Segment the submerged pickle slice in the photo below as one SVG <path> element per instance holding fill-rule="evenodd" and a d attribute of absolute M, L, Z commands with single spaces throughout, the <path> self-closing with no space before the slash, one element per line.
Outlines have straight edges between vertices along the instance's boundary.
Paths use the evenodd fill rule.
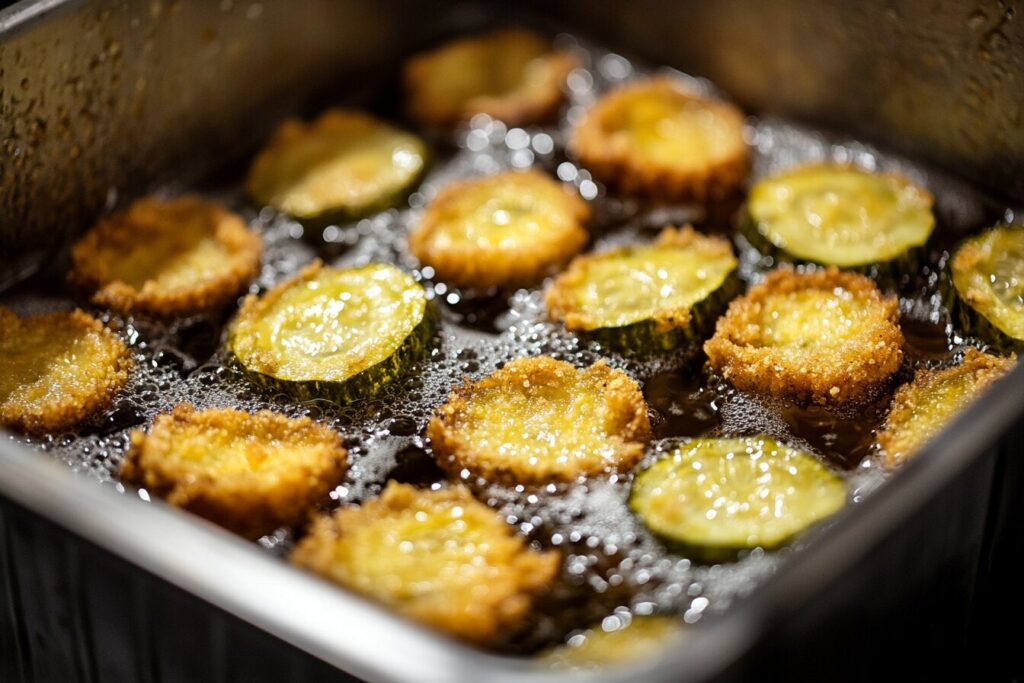
<path fill-rule="evenodd" d="M 516 359 L 484 379 L 456 389 L 429 424 L 427 430 L 438 465 L 456 477 L 472 474 L 486 480 L 530 484 L 575 480 L 582 476 L 629 471 L 639 460 L 650 437 L 650 422 L 639 385 L 619 370 L 614 370 L 601 361 L 584 370 L 546 356 Z"/>
<path fill-rule="evenodd" d="M 186 404 L 178 404 L 171 413 L 157 417 L 148 433 L 139 430 L 132 433 L 132 445 L 121 473 L 122 479 L 147 489 L 151 494 L 165 498 L 168 503 L 188 510 L 249 538 L 259 538 L 281 527 L 299 524 L 318 501 L 326 500 L 329 492 L 342 481 L 348 457 L 338 433 L 307 418 L 289 418 L 266 410 L 253 414 L 233 409 L 211 409 L 199 412 Z"/>
<path fill-rule="evenodd" d="M 876 437 L 884 455 L 883 461 L 886 467 L 895 468 L 910 458 L 951 420 L 995 381 L 1012 369 L 1016 358 L 1002 358 L 983 353 L 973 348 L 968 348 L 960 365 L 940 370 L 918 370 L 911 382 L 900 387 L 895 394 L 883 427 Z"/>
<path fill-rule="evenodd" d="M 588 238 L 583 224 L 589 216 L 589 207 L 575 192 L 538 171 L 509 172 L 457 182 L 445 187 L 430 204 L 409 239 L 409 250 L 424 264 L 434 268 L 438 279 L 455 286 L 476 288 L 526 286 L 534 283 L 554 268 L 562 265 L 582 248 Z"/>
<path fill-rule="evenodd" d="M 1024 351 L 1024 228 L 1017 226 L 1005 226 L 991 229 L 964 242 L 956 251 L 950 263 L 953 284 L 958 301 L 961 320 L 968 333 L 973 333 L 1002 347 Z"/>
<path fill-rule="evenodd" d="M 682 442 L 636 476 L 630 493 L 630 506 L 646 526 L 659 536 L 689 552 L 713 559 L 755 547 L 773 549 L 783 545 L 794 536 L 845 507 L 847 495 L 846 484 L 811 455 L 781 444 L 766 436 L 739 438 L 702 438 Z"/>
<path fill-rule="evenodd" d="M 747 201 L 747 232 L 758 242 L 766 241 L 792 259 L 847 268 L 863 268 L 877 264 L 904 265 L 928 240 L 935 226 L 932 194 L 903 176 L 891 173 L 872 173 L 852 166 L 820 164 L 800 167 L 759 181 L 753 186 Z"/>
<path fill-rule="evenodd" d="M 78 286 L 91 292 L 90 302 L 126 314 L 139 313 L 162 317 L 184 316 L 222 307 L 235 299 L 259 271 L 262 240 L 240 217 L 213 203 L 194 197 L 181 197 L 169 200 L 147 198 L 136 201 L 126 210 L 104 218 L 74 245 L 72 252 L 73 266 L 69 279 Z"/>
<path fill-rule="evenodd" d="M 373 394 L 390 381 L 400 376 L 422 353 L 432 335 L 435 321 L 434 308 L 428 301 L 423 287 L 407 274 L 391 265 L 373 264 L 359 268 L 341 270 L 323 267 L 317 262 L 260 297 L 248 296 L 228 331 L 228 346 L 243 366 L 259 381 L 268 381 L 304 397 L 325 397 L 345 402 Z"/>
<path fill-rule="evenodd" d="M 703 345 L 710 364 L 737 388 L 800 402 L 840 404 L 865 398 L 898 370 L 901 362 L 903 337 L 899 325 L 898 300 L 894 297 L 884 297 L 872 280 L 864 276 L 830 269 L 801 274 L 785 266 L 772 272 L 744 296 L 733 301 L 725 315 L 718 320 L 714 336 Z"/>
<path fill-rule="evenodd" d="M 556 552 L 536 552 L 495 512 L 473 498 L 464 487 L 425 491 L 391 481 L 380 497 L 318 519 L 293 552 L 291 561 L 332 581 L 370 596 L 405 616 L 474 643 L 487 644 L 519 625 L 538 595 L 550 585 L 561 560 Z"/>
<path fill-rule="evenodd" d="M 524 125 L 552 117 L 564 98 L 562 86 L 568 73 L 577 66 L 577 60 L 570 53 L 553 50 L 549 42 L 542 37 L 521 29 L 507 29 L 474 37 L 455 40 L 434 50 L 411 58 L 406 64 L 404 77 L 408 109 L 413 118 L 431 125 L 449 125 L 477 114 L 486 114 L 512 125 Z"/>
<path fill-rule="evenodd" d="M 702 200 L 719 198 L 735 190 L 748 174 L 749 154 L 744 137 L 743 114 L 731 104 L 702 97 L 669 77 L 647 79 L 623 86 L 602 97 L 589 111 L 572 133 L 571 147 L 585 165 L 598 179 L 627 193 L 653 196 L 664 199 L 693 199 Z"/>
<path fill-rule="evenodd" d="M 672 348 L 687 340 L 700 338 L 721 312 L 738 285 L 735 273 L 738 264 L 728 240 L 718 237 L 703 236 L 688 226 L 681 229 L 667 227 L 653 244 L 624 247 L 603 253 L 577 257 L 546 291 L 545 300 L 550 318 L 564 322 L 567 329 L 589 333 L 618 348 L 642 352 Z"/>
<path fill-rule="evenodd" d="M 32 433 L 55 432 L 67 429 L 109 406 L 128 378 L 128 371 L 133 364 L 131 354 L 123 342 L 100 322 L 80 310 L 44 314 L 22 318 L 0 305 L 0 425 Z"/>
<path fill-rule="evenodd" d="M 427 164 L 427 148 L 420 138 L 364 113 L 345 110 L 329 110 L 311 123 L 292 120 L 284 122 L 268 144 L 255 159 L 249 173 L 247 186 L 252 198 L 301 220 L 327 220 L 356 218 L 394 205 L 417 181 Z"/>
<path fill-rule="evenodd" d="M 588 669 L 601 668 L 654 657 L 666 651 L 670 646 L 679 644 L 685 637 L 685 628 L 679 617 L 667 616 L 632 616 L 626 624 L 606 630 L 603 625 L 573 635 L 566 644 L 549 650 L 538 657 L 538 662 L 548 667 L 558 669 Z M 617 617 L 615 621 L 619 622 L 622 617 Z"/>

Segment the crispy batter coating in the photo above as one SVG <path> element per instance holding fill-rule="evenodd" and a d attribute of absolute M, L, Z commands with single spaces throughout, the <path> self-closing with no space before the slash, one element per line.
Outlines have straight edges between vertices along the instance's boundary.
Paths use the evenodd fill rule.
<path fill-rule="evenodd" d="M 309 510 L 343 480 L 347 456 L 339 433 L 308 418 L 291 418 L 269 411 L 251 413 L 228 408 L 197 411 L 189 404 L 178 404 L 171 413 L 157 417 L 148 433 L 138 430 L 132 433 L 130 450 L 121 472 L 122 479 L 141 487 L 175 505 L 206 518 L 248 538 L 258 538 L 283 526 L 294 526 L 305 520 Z"/>
<path fill-rule="evenodd" d="M 421 221 L 409 236 L 409 250 L 424 264 L 433 267 L 439 279 L 456 286 L 481 288 L 529 286 L 567 261 L 583 247 L 587 240 L 587 232 L 582 225 L 590 216 L 589 207 L 574 191 L 537 171 L 515 171 L 457 182 L 446 186 L 428 206 Z"/>
<path fill-rule="evenodd" d="M 295 118 L 283 122 L 252 164 L 247 181 L 247 190 L 254 199 L 301 220 L 355 218 L 392 206 L 413 186 L 426 168 L 428 152 L 425 143 L 418 137 L 361 111 L 332 109 L 308 124 Z"/>
<path fill-rule="evenodd" d="M 800 402 L 839 404 L 862 399 L 884 382 L 901 366 L 903 336 L 899 326 L 898 300 L 894 297 L 884 297 L 872 280 L 857 274 L 842 272 L 834 268 L 801 274 L 786 266 L 771 272 L 764 281 L 731 304 L 726 314 L 717 323 L 715 335 L 704 344 L 709 363 L 737 388 Z"/>
<path fill-rule="evenodd" d="M 675 228 L 669 226 L 663 230 L 653 245 L 630 246 L 603 253 L 576 257 L 546 291 L 545 300 L 549 317 L 562 322 L 569 330 L 590 331 L 607 327 L 620 327 L 643 321 L 652 321 L 661 331 L 690 328 L 693 306 L 711 295 L 737 266 L 730 242 L 722 237 L 701 235 L 690 226 Z"/>
<path fill-rule="evenodd" d="M 991 229 L 967 240 L 956 250 L 950 262 L 951 278 L 957 295 L 977 315 L 987 322 L 987 326 L 976 320 L 968 320 L 969 331 L 990 338 L 986 326 L 994 327 L 997 335 L 1005 335 L 1014 347 L 1024 347 L 1024 228 L 1004 226 Z"/>
<path fill-rule="evenodd" d="M 0 305 L 0 425 L 30 433 L 56 432 L 67 429 L 109 406 L 127 380 L 128 372 L 133 364 L 131 354 L 123 342 L 100 322 L 80 310 L 32 316 L 20 319 L 12 312 Z"/>
<path fill-rule="evenodd" d="M 573 635 L 566 644 L 552 649 L 540 656 L 538 662 L 552 668 L 563 669 L 586 669 L 601 668 L 656 656 L 660 653 L 665 652 L 670 645 L 681 643 L 686 636 L 686 628 L 678 617 L 662 615 L 658 616 L 632 616 L 626 625 L 620 625 L 606 631 L 602 624 Z"/>
<path fill-rule="evenodd" d="M 749 168 L 749 152 L 744 137 L 744 119 L 742 113 L 731 104 L 702 97 L 669 77 L 655 77 L 625 85 L 604 96 L 589 110 L 580 124 L 573 130 L 570 147 L 596 178 L 626 193 L 671 200 L 710 200 L 729 195 L 746 178 Z"/>
<path fill-rule="evenodd" d="M 639 385 L 625 374 L 600 361 L 583 371 L 547 356 L 518 358 L 482 380 L 457 388 L 426 428 L 438 464 L 453 476 L 460 476 L 464 470 L 490 481 L 538 484 L 559 481 L 572 481 L 585 476 L 628 471 L 640 460 L 651 433 L 647 410 Z"/>
<path fill-rule="evenodd" d="M 940 370 L 919 369 L 911 382 L 900 387 L 895 394 L 883 427 L 877 435 L 877 441 L 883 452 L 883 463 L 889 469 L 895 468 L 915 455 L 919 449 L 961 411 L 978 397 L 994 382 L 1012 369 L 1017 357 L 1001 358 L 969 348 L 960 365 Z"/>
<path fill-rule="evenodd" d="M 392 481 L 380 496 L 357 507 L 345 508 L 315 521 L 308 535 L 299 542 L 290 560 L 337 583 L 374 598 L 403 615 L 473 643 L 487 644 L 518 625 L 537 596 L 551 583 L 561 560 L 556 552 L 536 552 L 494 511 L 474 499 L 463 486 L 426 492 Z"/>
<path fill-rule="evenodd" d="M 408 109 L 412 117 L 429 125 L 444 126 L 466 120 L 479 113 L 487 114 L 510 125 L 522 125 L 549 119 L 555 115 L 564 98 L 562 86 L 568 73 L 579 64 L 571 53 L 554 51 L 547 40 L 531 32 L 520 29 L 506 29 L 474 37 L 455 40 L 437 49 L 411 58 L 405 65 L 404 78 Z"/>
<path fill-rule="evenodd" d="M 73 268 L 68 277 L 72 283 L 90 292 L 92 303 L 126 314 L 138 313 L 161 317 L 178 317 L 225 306 L 243 290 L 259 271 L 262 242 L 260 236 L 248 228 L 241 218 L 219 206 L 196 197 L 182 197 L 171 200 L 143 199 L 134 202 L 126 211 L 103 218 L 72 249 Z"/>

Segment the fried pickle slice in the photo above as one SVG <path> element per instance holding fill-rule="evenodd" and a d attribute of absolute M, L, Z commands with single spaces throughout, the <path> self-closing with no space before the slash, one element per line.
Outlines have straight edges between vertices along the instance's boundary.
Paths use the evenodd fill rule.
<path fill-rule="evenodd" d="M 0 305 L 0 425 L 33 434 L 66 430 L 109 406 L 126 381 L 133 362 L 131 354 L 123 342 L 99 321 L 81 311 L 50 313 L 20 318 L 8 309 Z"/>
<path fill-rule="evenodd" d="M 744 116 L 734 105 L 700 96 L 669 77 L 654 77 L 622 86 L 599 99 L 572 132 L 570 148 L 597 179 L 624 193 L 666 200 L 715 200 L 731 194 L 746 178 L 749 168 L 749 151 L 744 138 Z"/>
<path fill-rule="evenodd" d="M 428 206 L 421 220 L 409 237 L 409 249 L 417 259 L 435 270 L 438 279 L 455 286 L 475 288 L 529 286 L 567 261 L 583 247 L 589 237 L 583 225 L 590 215 L 589 207 L 575 192 L 537 171 L 516 171 L 456 182 L 445 187 Z"/>
<path fill-rule="evenodd" d="M 126 210 L 104 218 L 75 244 L 72 251 L 73 267 L 69 277 L 72 283 L 90 292 L 91 303 L 125 314 L 142 314 L 159 317 L 181 317 L 222 307 L 239 295 L 259 271 L 262 240 L 238 216 L 215 204 L 196 197 L 181 197 L 169 200 L 146 198 L 136 201 Z"/>
<path fill-rule="evenodd" d="M 375 394 L 387 383 L 401 376 L 422 355 L 436 328 L 436 309 L 421 285 L 401 269 L 383 263 L 348 269 L 324 268 L 318 260 L 293 277 L 260 296 L 248 296 L 228 329 L 227 346 L 254 381 L 287 391 L 302 398 L 327 397 L 343 403 Z"/>
<path fill-rule="evenodd" d="M 137 430 L 131 434 L 131 447 L 121 471 L 122 480 L 143 487 L 152 494 L 252 540 L 285 526 L 294 526 L 303 522 L 311 509 L 342 481 L 346 468 L 347 455 L 339 433 L 308 418 L 290 418 L 267 410 L 253 413 L 227 408 L 197 411 L 189 404 L 179 404 L 168 414 L 157 416 L 148 432 Z"/>
<path fill-rule="evenodd" d="M 571 53 L 554 50 L 546 39 L 523 29 L 505 29 L 474 37 L 458 39 L 431 51 L 413 57 L 405 64 L 404 77 L 408 111 L 413 118 L 432 126 L 447 126 L 482 113 L 501 120 L 509 125 L 524 125 L 553 118 L 564 99 L 562 87 L 568 73 L 578 65 L 578 61 Z"/>
<path fill-rule="evenodd" d="M 902 386 L 896 391 L 884 424 L 877 436 L 877 441 L 882 450 L 884 465 L 891 470 L 907 461 L 961 411 L 978 397 L 994 382 L 1013 368 L 1016 358 L 1000 358 L 969 347 L 960 365 L 940 370 L 924 369 L 917 371 L 912 381 Z"/>
<path fill-rule="evenodd" d="M 799 402 L 841 404 L 865 398 L 900 368 L 903 338 L 899 325 L 898 300 L 894 297 L 884 297 L 870 278 L 832 268 L 801 274 L 786 266 L 770 273 L 764 281 L 733 302 L 717 324 L 715 335 L 704 346 L 710 365 L 739 389 Z"/>
<path fill-rule="evenodd" d="M 811 455 L 779 443 L 766 436 L 735 438 L 698 438 L 680 443 L 635 477 L 630 494 L 630 507 L 651 531 L 685 552 L 714 561 L 733 556 L 741 550 L 759 547 L 770 549 L 778 548 L 815 523 L 832 515 L 847 504 L 847 488 L 843 480 Z"/>
<path fill-rule="evenodd" d="M 966 332 L 977 335 L 1002 349 L 1024 351 L 1024 229 L 1019 226 L 1000 226 L 968 239 L 957 248 L 950 262 L 951 279 L 955 297 L 954 308 Z"/>
<path fill-rule="evenodd" d="M 554 669 L 576 669 L 583 670 L 608 667 L 654 657 L 666 651 L 669 646 L 680 643 L 685 637 L 685 627 L 679 618 L 665 615 L 651 616 L 632 616 L 626 624 L 621 626 L 621 617 L 616 618 L 616 626 L 606 630 L 602 624 L 571 636 L 566 643 L 541 654 L 537 662 Z"/>
<path fill-rule="evenodd" d="M 651 433 L 647 409 L 639 385 L 625 374 L 600 361 L 584 370 L 546 356 L 517 358 L 484 379 L 456 389 L 428 425 L 427 431 L 437 463 L 453 476 L 464 476 L 464 472 L 495 482 L 525 484 L 573 481 L 585 476 L 628 471 L 640 460 Z"/>
<path fill-rule="evenodd" d="M 721 237 L 703 235 L 688 226 L 681 229 L 666 227 L 653 244 L 627 246 L 602 253 L 576 257 L 544 293 L 549 318 L 564 323 L 567 329 L 591 335 L 617 348 L 634 351 L 668 350 L 688 340 L 700 338 L 711 329 L 712 324 L 735 293 L 739 283 L 735 274 L 738 264 L 729 241 Z"/>
<path fill-rule="evenodd" d="M 474 643 L 488 644 L 519 625 L 538 595 L 549 586 L 561 562 L 558 553 L 533 551 L 497 513 L 473 498 L 463 486 L 425 492 L 405 484 L 390 482 L 379 497 L 317 519 L 291 555 L 291 561 L 336 583 L 376 599 L 406 617 Z"/>
<path fill-rule="evenodd" d="M 314 121 L 307 123 L 293 118 L 283 122 L 252 164 L 247 181 L 247 190 L 253 199 L 302 221 L 317 222 L 354 219 L 392 207 L 409 192 L 425 171 L 428 159 L 427 145 L 417 136 L 360 111 L 335 109 L 327 111 Z"/>

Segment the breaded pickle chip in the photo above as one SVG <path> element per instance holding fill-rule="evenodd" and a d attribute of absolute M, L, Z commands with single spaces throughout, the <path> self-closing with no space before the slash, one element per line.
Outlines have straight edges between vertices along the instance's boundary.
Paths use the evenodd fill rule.
<path fill-rule="evenodd" d="M 641 458 L 651 432 L 646 406 L 639 385 L 625 374 L 600 361 L 584 370 L 546 356 L 517 358 L 486 378 L 456 389 L 426 428 L 439 466 L 458 477 L 464 470 L 490 481 L 530 484 L 575 480 L 583 476 L 630 470 Z"/>
<path fill-rule="evenodd" d="M 729 194 L 740 185 L 748 174 L 749 154 L 744 137 L 744 119 L 742 113 L 731 104 L 702 97 L 670 78 L 658 77 L 635 82 L 621 87 L 602 97 L 588 112 L 573 132 L 570 145 L 582 162 L 599 180 L 626 193 L 666 199 L 717 199 Z"/>
<path fill-rule="evenodd" d="M 474 499 L 463 486 L 425 492 L 405 484 L 391 482 L 379 497 L 318 519 L 293 552 L 291 561 L 336 583 L 372 597 L 405 616 L 473 643 L 487 644 L 519 625 L 537 596 L 549 586 L 561 562 L 556 552 L 534 552 L 496 512 Z"/>
<path fill-rule="evenodd" d="M 258 538 L 281 527 L 302 524 L 310 510 L 344 479 L 347 455 L 338 432 L 307 418 L 291 418 L 269 411 L 251 413 L 228 408 L 197 411 L 188 404 L 178 404 L 171 413 L 157 416 L 148 433 L 138 430 L 132 433 L 130 450 L 121 472 L 122 479 L 147 489 L 152 494 L 248 538 Z"/>
<path fill-rule="evenodd" d="M 247 184 L 248 193 L 256 200 L 303 221 L 325 221 L 357 218 L 392 206 L 400 200 L 419 179 L 427 164 L 427 147 L 421 139 L 362 112 L 345 110 L 329 110 L 310 123 L 292 119 L 282 123 L 268 144 L 258 155 L 250 168 Z"/>
<path fill-rule="evenodd" d="M 255 382 L 279 387 L 302 398 L 324 397 L 343 402 L 373 395 L 388 382 L 401 376 L 421 356 L 436 328 L 436 311 L 421 285 L 406 273 L 391 265 L 374 264 L 352 269 L 325 268 L 318 260 L 289 280 L 260 296 L 248 296 L 228 329 L 228 347 Z"/>
<path fill-rule="evenodd" d="M 846 504 L 846 484 L 811 455 L 778 443 L 766 436 L 739 438 L 703 438 L 684 441 L 635 477 L 630 494 L 630 507 L 651 531 L 684 550 L 712 560 L 728 557 L 741 550 L 759 547 L 770 549 L 777 548 L 813 524 L 834 514 Z"/>
<path fill-rule="evenodd" d="M 577 257 L 546 291 L 545 300 L 549 317 L 563 322 L 568 329 L 586 333 L 616 348 L 644 352 L 670 349 L 703 336 L 740 286 L 736 271 L 738 264 L 728 240 L 720 237 L 704 236 L 687 226 L 681 229 L 666 227 L 653 244 L 629 246 L 602 253 Z"/>
<path fill-rule="evenodd" d="M 30 433 L 56 432 L 70 428 L 95 413 L 109 406 L 126 381 L 133 362 L 129 351 L 121 340 L 101 323 L 80 310 L 44 314 L 22 318 L 0 305 L 0 425 Z"/>
<path fill-rule="evenodd" d="M 800 402 L 839 404 L 864 398 L 885 381 L 901 366 L 903 338 L 899 323 L 898 302 L 895 297 L 884 297 L 870 278 L 832 268 L 801 274 L 785 266 L 770 273 L 766 279 L 730 305 L 728 311 L 717 323 L 715 334 L 704 346 L 710 364 L 737 388 Z"/>
<path fill-rule="evenodd" d="M 573 191 L 543 174 L 534 171 L 504 173 L 454 183 L 443 188 L 427 208 L 421 221 L 408 238 L 410 251 L 424 264 L 432 267 L 440 280 L 455 286 L 475 288 L 527 286 L 533 284 L 553 269 L 562 265 L 580 250 L 587 241 L 587 232 L 583 226 L 590 213 L 587 204 Z"/>
<path fill-rule="evenodd" d="M 104 218 L 73 247 L 71 282 L 91 292 L 91 303 L 126 314 L 140 313 L 160 317 L 178 317 L 223 307 L 240 294 L 259 271 L 262 240 L 239 217 L 216 204 L 194 197 L 182 197 L 169 200 L 146 198 L 136 201 L 126 210 Z"/>
<path fill-rule="evenodd" d="M 653 657 L 667 650 L 669 646 L 680 643 L 685 637 L 685 628 L 679 618 L 671 616 L 633 616 L 626 625 L 608 630 L 598 626 L 572 636 L 565 645 L 554 648 L 539 656 L 538 661 L 551 668 L 564 669 L 590 669 L 607 667 Z"/>
<path fill-rule="evenodd" d="M 965 329 L 1002 348 L 1009 350 L 1024 350 L 1024 229 L 1018 226 L 996 227 L 965 241 L 956 251 L 950 262 L 953 285 L 957 299 L 954 306 Z"/>
<path fill-rule="evenodd" d="M 563 100 L 562 86 L 568 73 L 577 66 L 577 60 L 570 53 L 554 51 L 547 40 L 531 32 L 520 29 L 506 29 L 474 37 L 455 40 L 437 49 L 411 58 L 405 66 L 404 78 L 409 113 L 418 120 L 431 125 L 443 126 L 466 120 L 479 113 L 487 114 L 510 125 L 522 125 L 552 118 Z"/>
<path fill-rule="evenodd" d="M 849 268 L 888 267 L 894 275 L 910 270 L 934 230 L 933 197 L 928 191 L 903 176 L 892 173 L 872 173 L 849 165 L 815 164 L 792 169 L 757 182 L 752 188 L 747 201 L 746 232 L 756 244 L 778 251 L 792 260 Z"/>
<path fill-rule="evenodd" d="M 884 453 L 885 467 L 894 468 L 914 456 L 917 451 L 961 411 L 1014 366 L 1015 358 L 1002 358 L 983 353 L 969 347 L 960 365 L 940 370 L 921 369 L 916 372 L 913 381 L 900 387 L 895 394 L 883 427 L 876 438 Z"/>

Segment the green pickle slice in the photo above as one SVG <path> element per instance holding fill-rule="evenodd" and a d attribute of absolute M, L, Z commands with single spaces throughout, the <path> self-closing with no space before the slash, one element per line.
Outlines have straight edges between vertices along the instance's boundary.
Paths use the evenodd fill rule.
<path fill-rule="evenodd" d="M 603 253 L 578 257 L 547 291 L 545 298 L 550 317 L 563 322 L 568 329 L 585 333 L 613 347 L 641 352 L 671 349 L 687 341 L 702 338 L 741 286 L 735 271 L 738 264 L 727 239 L 702 235 L 688 227 L 681 229 L 666 228 L 653 244 L 629 246 Z"/>
<path fill-rule="evenodd" d="M 564 644 L 542 653 L 537 662 L 553 669 L 573 669 L 582 670 L 606 667 L 657 656 L 671 645 L 681 643 L 686 636 L 686 629 L 679 617 L 663 615 L 632 616 L 624 626 L 620 624 L 622 617 L 613 618 L 616 626 L 606 629 L 604 624 L 574 635 Z"/>
<path fill-rule="evenodd" d="M 953 285 L 956 296 L 955 309 L 966 332 L 977 335 L 1005 350 L 1024 350 L 1024 228 L 1017 226 L 1004 226 L 994 228 L 967 240 L 956 250 L 950 265 Z"/>
<path fill-rule="evenodd" d="M 759 181 L 752 188 L 747 202 L 746 231 L 755 243 L 792 260 L 848 268 L 866 269 L 872 266 L 890 265 L 895 272 L 915 262 L 934 229 L 933 198 L 928 191 L 904 177 L 890 173 L 871 173 L 851 166 L 823 164 L 799 167 Z"/>
<path fill-rule="evenodd" d="M 248 190 L 252 197 L 300 220 L 318 222 L 340 219 L 353 219 L 394 206 L 418 180 L 427 165 L 427 147 L 420 138 L 361 112 L 333 110 L 327 112 L 314 122 L 286 121 L 253 163 L 248 179 Z"/>
<path fill-rule="evenodd" d="M 681 442 L 635 478 L 630 495 L 630 507 L 651 531 L 682 550 L 710 560 L 730 558 L 741 550 L 759 547 L 770 549 L 779 547 L 813 524 L 832 515 L 845 505 L 847 494 L 845 482 L 811 455 L 778 443 L 768 436 L 738 438 L 701 438 Z"/>
<path fill-rule="evenodd" d="M 422 287 L 410 275 L 390 265 L 374 264 L 352 269 L 331 269 L 315 263 L 293 278 L 259 297 L 248 297 L 228 330 L 228 348 L 258 383 L 275 385 L 305 398 L 324 397 L 344 402 L 374 394 L 388 382 L 402 375 L 424 350 L 436 326 L 436 312 Z"/>

